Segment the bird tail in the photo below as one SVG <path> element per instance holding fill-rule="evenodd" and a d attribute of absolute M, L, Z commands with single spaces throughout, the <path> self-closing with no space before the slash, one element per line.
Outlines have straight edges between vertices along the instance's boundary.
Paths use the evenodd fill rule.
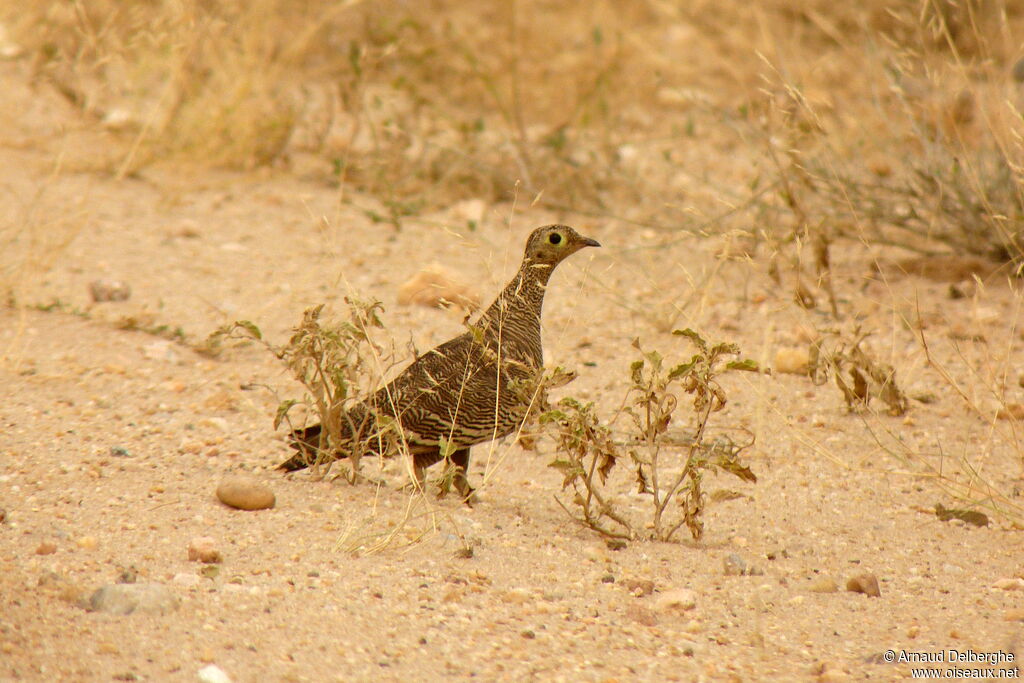
<path fill-rule="evenodd" d="M 278 469 L 288 472 L 304 469 L 311 465 L 316 459 L 319 448 L 322 426 L 320 423 L 290 432 L 289 445 L 297 451 L 291 458 L 278 465 Z"/>
<path fill-rule="evenodd" d="M 342 414 L 338 428 L 340 433 L 338 443 L 333 438 L 321 449 L 323 427 L 320 423 L 292 431 L 289 437 L 289 446 L 297 451 L 291 458 L 278 465 L 278 469 L 288 472 L 304 469 L 318 462 L 325 462 L 349 456 L 354 453 L 380 452 L 381 447 L 376 438 L 378 425 L 375 414 L 363 404 L 359 404 Z"/>

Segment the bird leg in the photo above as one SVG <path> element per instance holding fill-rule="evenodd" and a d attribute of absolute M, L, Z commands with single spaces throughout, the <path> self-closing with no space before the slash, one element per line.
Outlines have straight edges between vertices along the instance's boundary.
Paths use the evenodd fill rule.
<path fill-rule="evenodd" d="M 450 461 L 455 470 L 453 478 L 453 484 L 463 500 L 468 506 L 472 507 L 472 501 L 474 490 L 469 484 L 467 475 L 468 471 L 470 456 L 470 448 L 466 447 L 450 454 Z"/>
<path fill-rule="evenodd" d="M 453 451 L 446 459 L 441 457 L 440 448 L 418 451 L 413 453 L 413 470 L 416 481 L 415 486 L 421 490 L 425 490 L 425 468 L 444 460 L 447 468 L 441 484 L 441 488 L 438 497 L 446 495 L 450 486 L 454 485 L 461 498 L 467 505 L 472 506 L 472 498 L 475 490 L 469 485 L 467 475 L 471 449 L 467 447 Z"/>

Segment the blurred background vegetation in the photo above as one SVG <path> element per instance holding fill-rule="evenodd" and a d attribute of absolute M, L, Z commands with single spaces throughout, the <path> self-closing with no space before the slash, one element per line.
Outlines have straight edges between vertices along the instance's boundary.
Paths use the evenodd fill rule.
<path fill-rule="evenodd" d="M 970 252 L 1018 268 L 1022 260 L 1022 105 L 1024 101 L 1024 5 L 998 0 L 868 0 L 856 4 L 809 0 L 559 3 L 542 0 L 515 0 L 507 3 L 290 0 L 65 0 L 47 3 L 7 3 L 0 17 L 12 38 L 30 52 L 37 81 L 51 83 L 92 121 L 124 142 L 124 151 L 107 162 L 109 172 L 125 175 L 166 159 L 239 168 L 271 166 L 376 195 L 388 206 L 392 220 L 465 200 L 509 201 L 515 192 L 548 207 L 619 219 L 662 231 L 741 231 L 749 248 L 825 243 L 845 236 L 929 253 Z"/>

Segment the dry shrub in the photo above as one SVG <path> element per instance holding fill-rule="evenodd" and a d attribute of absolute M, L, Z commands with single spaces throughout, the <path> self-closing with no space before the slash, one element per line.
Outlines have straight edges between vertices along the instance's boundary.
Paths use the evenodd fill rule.
<path fill-rule="evenodd" d="M 819 335 L 811 344 L 809 374 L 816 383 L 822 384 L 831 377 L 842 395 L 849 410 L 866 410 L 873 398 L 883 402 L 890 416 L 903 416 L 908 410 L 908 399 L 897 383 L 896 370 L 890 365 L 877 360 L 864 346 L 864 342 L 869 335 L 856 326 L 852 331 L 830 329 Z"/>
<path fill-rule="evenodd" d="M 218 329 L 207 338 L 206 347 L 208 354 L 219 354 L 225 340 L 258 343 L 280 360 L 307 392 L 302 398 L 281 400 L 274 419 L 274 429 L 287 422 L 289 433 L 302 426 L 292 424 L 290 414 L 295 405 L 304 405 L 322 424 L 316 456 L 310 464 L 315 470 L 322 466 L 329 468 L 336 457 L 330 443 L 342 443 L 341 431 L 363 436 L 352 440 L 353 448 L 344 453 L 351 466 L 348 478 L 353 484 L 358 478 L 361 457 L 375 445 L 375 452 L 387 451 L 378 442 L 397 443 L 396 435 L 382 417 L 352 408 L 372 392 L 391 366 L 388 360 L 392 355 L 373 339 L 373 332 L 384 327 L 379 315 L 383 306 L 378 302 L 347 298 L 348 318 L 334 321 L 321 321 L 323 304 L 306 309 L 301 321 L 286 344 L 278 346 L 266 340 L 257 326 L 249 321 L 239 321 Z M 354 416 L 362 416 L 362 424 L 350 424 Z M 370 433 L 370 426 L 381 430 Z"/>
<path fill-rule="evenodd" d="M 843 51 L 844 86 L 823 94 L 814 78 L 800 70 L 792 56 L 770 59 L 761 137 L 778 194 L 761 208 L 760 217 L 776 226 L 767 236 L 775 250 L 793 253 L 790 245 L 816 247 L 846 237 L 877 244 L 893 244 L 927 254 L 974 254 L 1019 267 L 1024 261 L 1024 126 L 1020 114 L 1024 97 L 1014 61 L 1022 55 L 1010 36 L 1024 27 L 1024 14 L 1019 7 L 992 3 L 930 1 L 885 7 L 885 21 L 869 11 L 852 24 L 834 24 L 836 45 Z"/>
<path fill-rule="evenodd" d="M 703 486 L 706 474 L 716 471 L 729 473 L 747 482 L 756 482 L 756 475 L 738 459 L 741 451 L 753 443 L 738 445 L 724 433 L 708 433 L 711 415 L 722 410 L 728 399 L 718 377 L 733 370 L 758 370 L 752 361 L 728 360 L 740 354 L 737 346 L 725 343 L 710 345 L 697 333 L 688 329 L 673 332 L 690 340 L 697 350 L 690 360 L 670 367 L 658 351 L 643 351 L 638 342 L 633 343 L 641 355 L 630 367 L 630 387 L 624 406 L 632 427 L 622 441 L 615 438 L 611 427 L 596 414 L 593 404 L 585 404 L 573 398 L 563 398 L 556 409 L 544 413 L 540 419 L 556 440 L 559 453 L 550 465 L 564 474 L 563 489 L 572 487 L 575 513 L 559 500 L 560 504 L 573 519 L 606 536 L 632 539 L 645 537 L 668 542 L 684 524 L 695 540 L 703 537 L 706 497 Z M 627 458 L 631 462 L 638 493 L 650 497 L 650 519 L 645 520 L 616 497 L 611 476 L 616 465 Z M 683 433 L 671 429 L 680 399 L 686 395 L 691 399 L 692 423 Z"/>

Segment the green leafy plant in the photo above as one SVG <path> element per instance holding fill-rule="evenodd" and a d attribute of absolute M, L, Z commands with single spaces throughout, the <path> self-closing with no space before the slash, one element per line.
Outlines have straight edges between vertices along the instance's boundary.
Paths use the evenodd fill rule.
<path fill-rule="evenodd" d="M 630 384 L 623 410 L 631 425 L 624 439 L 616 439 L 611 427 L 600 419 L 592 403 L 584 403 L 572 398 L 563 398 L 555 409 L 542 414 L 540 422 L 551 430 L 558 447 L 558 456 L 550 465 L 564 474 L 563 489 L 573 488 L 576 513 L 559 500 L 560 504 L 572 518 L 606 536 L 632 539 L 646 537 L 669 542 L 684 524 L 696 540 L 704 534 L 703 514 L 705 509 L 704 475 L 712 471 L 727 472 L 749 483 L 757 482 L 754 473 L 740 461 L 740 453 L 754 441 L 739 446 L 725 434 L 709 435 L 711 416 L 726 407 L 727 395 L 718 378 L 731 371 L 758 371 L 754 361 L 738 360 L 739 347 L 728 343 L 710 344 L 692 329 L 674 331 L 697 347 L 690 360 L 671 366 L 657 350 L 645 351 L 636 340 L 633 344 L 641 356 L 630 365 Z M 650 521 L 643 523 L 614 496 L 611 478 L 614 467 L 626 458 L 632 463 L 638 492 L 650 498 Z M 672 429 L 683 397 L 690 399 L 690 424 L 682 431 Z"/>
<path fill-rule="evenodd" d="M 295 405 L 304 405 L 318 417 L 323 428 L 320 433 L 317 460 L 311 464 L 316 467 L 334 461 L 327 455 L 329 442 L 339 443 L 343 420 L 350 420 L 359 412 L 346 410 L 373 389 L 384 372 L 384 359 L 391 357 L 383 347 L 372 339 L 371 330 L 384 328 L 380 316 L 384 306 L 378 301 L 367 301 L 346 297 L 348 317 L 336 322 L 322 321 L 323 304 L 304 310 L 302 320 L 287 343 L 279 347 L 267 341 L 258 327 L 250 321 L 236 321 L 217 330 L 206 341 L 207 352 L 218 353 L 225 339 L 236 339 L 260 344 L 281 360 L 306 392 L 302 399 L 289 398 L 280 401 L 274 419 L 275 430 L 286 421 L 291 432 L 297 428 L 290 420 L 290 414 Z M 379 433 L 365 434 L 354 442 L 368 445 L 371 439 L 386 439 L 391 434 L 389 422 L 379 419 L 373 420 Z M 356 448 L 346 454 L 352 466 L 349 479 L 354 482 L 358 474 L 359 461 L 365 450 Z M 360 427 L 370 423 L 368 416 L 364 416 L 363 425 L 348 425 L 354 433 L 361 433 Z"/>

